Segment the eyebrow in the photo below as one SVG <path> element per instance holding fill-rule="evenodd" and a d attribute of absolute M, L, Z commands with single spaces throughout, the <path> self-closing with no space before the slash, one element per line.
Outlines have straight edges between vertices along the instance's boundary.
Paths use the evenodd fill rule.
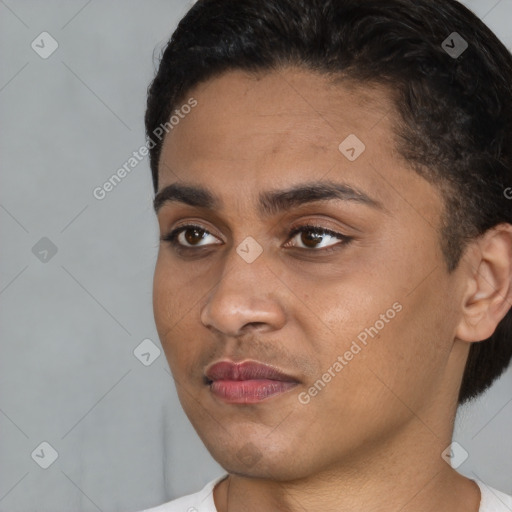
<path fill-rule="evenodd" d="M 386 210 L 378 200 L 372 198 L 362 191 L 347 184 L 328 181 L 320 181 L 300 184 L 287 189 L 262 192 L 259 196 L 259 213 L 264 216 L 271 216 L 298 206 L 308 203 L 325 200 L 353 201 L 377 209 Z M 223 204 L 220 198 L 208 189 L 201 186 L 187 185 L 174 183 L 167 186 L 157 193 L 153 202 L 154 209 L 157 214 L 164 204 L 172 202 L 180 202 L 195 207 L 220 210 Z"/>

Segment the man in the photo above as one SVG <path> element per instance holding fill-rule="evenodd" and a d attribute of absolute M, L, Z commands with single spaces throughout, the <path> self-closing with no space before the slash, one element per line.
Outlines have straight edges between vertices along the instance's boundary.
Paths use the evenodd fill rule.
<path fill-rule="evenodd" d="M 156 78 L 149 89 L 146 122 L 161 243 L 154 278 L 154 311 L 158 331 L 185 412 L 213 457 L 227 472 L 199 492 L 153 509 L 157 511 L 259 512 L 272 511 L 487 512 L 512 510 L 512 497 L 461 475 L 447 463 L 459 447 L 451 444 L 457 406 L 480 394 L 504 371 L 511 359 L 512 204 L 505 193 L 512 180 L 512 56 L 482 22 L 455 0 L 199 0 L 182 20 L 164 51 Z"/>

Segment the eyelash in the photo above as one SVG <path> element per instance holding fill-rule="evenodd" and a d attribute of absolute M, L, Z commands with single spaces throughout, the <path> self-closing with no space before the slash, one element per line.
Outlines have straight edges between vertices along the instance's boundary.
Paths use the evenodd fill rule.
<path fill-rule="evenodd" d="M 296 247 L 292 246 L 292 248 L 300 249 L 310 252 L 316 252 L 329 253 L 336 250 L 341 246 L 347 246 L 354 238 L 340 233 L 339 233 L 323 227 L 310 224 L 305 224 L 292 229 L 288 234 L 288 240 L 292 239 L 298 234 L 304 232 L 313 232 L 320 235 L 328 235 L 340 239 L 342 242 L 322 249 Z M 177 238 L 181 232 L 191 229 L 196 229 L 206 234 L 211 234 L 209 231 L 198 225 L 189 224 L 176 228 L 168 234 L 161 237 L 161 241 L 170 243 L 173 248 L 178 251 L 184 252 L 196 250 L 220 244 L 210 244 L 205 246 L 189 247 L 181 245 L 177 240 Z"/>

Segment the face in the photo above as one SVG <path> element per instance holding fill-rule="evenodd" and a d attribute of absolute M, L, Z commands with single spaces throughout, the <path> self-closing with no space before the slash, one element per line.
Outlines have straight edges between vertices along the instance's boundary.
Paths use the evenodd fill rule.
<path fill-rule="evenodd" d="M 416 417 L 429 413 L 440 394 L 456 396 L 456 379 L 446 373 L 459 314 L 454 299 L 461 289 L 455 274 L 447 274 L 437 234 L 443 205 L 438 191 L 412 171 L 394 150 L 394 108 L 385 90 L 342 82 L 335 84 L 312 72 L 291 69 L 254 76 L 232 71 L 194 88 L 188 95 L 198 103 L 166 136 L 159 165 L 158 223 L 162 237 L 175 236 L 161 242 L 154 279 L 154 311 L 158 331 L 185 412 L 213 457 L 229 472 L 255 476 L 272 475 L 276 479 L 301 478 L 356 457 L 393 437 Z M 189 192 L 196 186 L 211 194 Z"/>

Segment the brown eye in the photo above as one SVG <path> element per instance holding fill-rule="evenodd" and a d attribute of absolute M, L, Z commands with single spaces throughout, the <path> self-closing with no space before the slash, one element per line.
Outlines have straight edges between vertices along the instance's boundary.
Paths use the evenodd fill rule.
<path fill-rule="evenodd" d="M 205 230 L 194 228 L 189 228 L 183 231 L 185 241 L 191 245 L 195 245 L 196 243 L 204 238 Z"/>
<path fill-rule="evenodd" d="M 300 234 L 300 240 L 306 247 L 310 248 L 314 248 L 321 242 L 324 237 L 320 234 L 316 232 L 310 231 L 302 231 Z"/>
<path fill-rule="evenodd" d="M 199 226 L 193 225 L 186 225 L 177 228 L 168 234 L 162 237 L 161 240 L 169 242 L 174 246 L 185 249 L 188 248 L 201 247 L 211 245 L 218 245 L 218 242 L 208 243 L 202 243 L 204 240 L 208 241 L 209 236 L 213 240 L 219 240 L 205 229 Z"/>
<path fill-rule="evenodd" d="M 351 238 L 340 233 L 335 232 L 331 230 L 316 226 L 304 225 L 295 229 L 289 234 L 289 238 L 298 240 L 299 245 L 290 245 L 294 247 L 309 249 L 318 249 L 329 248 L 336 245 L 342 245 L 348 243 L 351 239 Z M 335 243 L 328 243 L 333 241 Z"/>

